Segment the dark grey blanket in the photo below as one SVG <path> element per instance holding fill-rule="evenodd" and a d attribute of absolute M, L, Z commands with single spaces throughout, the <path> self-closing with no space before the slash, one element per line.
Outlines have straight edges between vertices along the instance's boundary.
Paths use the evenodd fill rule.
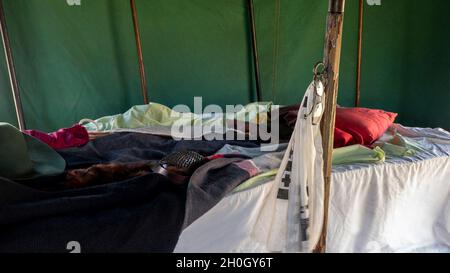
<path fill-rule="evenodd" d="M 249 173 L 234 163 L 243 159 L 222 159 L 209 162 L 193 175 L 188 187 L 174 187 L 165 177 L 158 174 L 151 174 L 138 178 L 82 189 L 51 193 L 34 190 L 31 186 L 34 181 L 28 181 L 25 186 L 20 183 L 0 178 L 0 252 L 70 252 L 66 249 L 68 242 L 75 241 L 79 243 L 83 253 L 108 252 L 172 252 L 175 246 L 187 215 L 186 223 L 189 224 L 211 208 L 229 192 L 250 177 Z M 136 162 L 146 160 L 158 160 L 172 152 L 187 150 L 193 150 L 205 155 L 212 155 L 226 144 L 239 145 L 247 147 L 257 147 L 258 143 L 241 141 L 176 141 L 163 137 L 131 133 L 109 135 L 92 142 L 82 148 L 66 150 L 59 153 L 67 160 L 68 168 L 86 167 L 93 164 L 113 162 Z M 55 177 L 37 181 L 36 183 L 55 183 L 62 177 Z"/>

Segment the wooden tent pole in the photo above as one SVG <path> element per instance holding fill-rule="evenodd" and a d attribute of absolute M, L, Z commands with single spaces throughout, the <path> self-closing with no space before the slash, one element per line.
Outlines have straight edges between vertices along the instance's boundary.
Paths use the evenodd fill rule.
<path fill-rule="evenodd" d="M 138 56 L 139 66 L 140 71 L 141 89 L 142 94 L 145 105 L 149 103 L 148 92 L 148 88 L 145 71 L 144 61 L 143 57 L 141 41 L 140 32 L 138 21 L 137 10 L 135 0 L 130 0 L 134 30 L 135 37 Z"/>
<path fill-rule="evenodd" d="M 254 7 L 253 0 L 247 0 L 248 4 L 249 14 L 249 21 L 251 33 L 252 43 L 252 47 L 253 59 L 255 75 L 256 85 L 256 90 L 257 100 L 258 102 L 262 100 L 261 82 L 260 75 L 259 59 L 257 43 L 256 25 L 254 11 Z"/>
<path fill-rule="evenodd" d="M 10 82 L 13 97 L 17 119 L 20 131 L 22 131 L 26 129 L 25 119 L 24 116 L 21 99 L 19 87 L 17 79 L 12 50 L 10 44 L 9 34 L 8 33 L 6 21 L 3 5 L 3 0 L 0 0 L 0 24 L 2 40 L 6 59 L 7 61 L 7 66 Z"/>
<path fill-rule="evenodd" d="M 331 177 L 332 159 L 334 136 L 335 121 L 338 90 L 340 61 L 344 15 L 345 0 L 329 0 L 329 9 L 327 17 L 327 26 L 325 40 L 324 55 L 325 73 L 326 81 L 325 86 L 326 100 L 325 109 L 321 124 L 321 129 L 323 141 L 324 175 L 324 220 L 322 233 L 318 244 L 316 250 L 322 253 L 326 252 L 326 242 L 328 219 L 328 215 L 330 196 Z"/>
<path fill-rule="evenodd" d="M 364 20 L 363 22 L 364 8 L 364 0 L 359 0 L 359 16 L 358 35 L 358 39 L 357 60 L 357 66 L 356 85 L 355 106 L 358 107 L 360 106 L 361 90 L 361 78 L 362 56 L 362 46 L 363 30 L 363 26 Z"/>

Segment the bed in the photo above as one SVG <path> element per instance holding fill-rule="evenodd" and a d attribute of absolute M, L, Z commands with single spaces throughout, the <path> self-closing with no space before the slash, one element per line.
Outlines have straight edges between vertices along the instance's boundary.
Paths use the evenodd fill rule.
<path fill-rule="evenodd" d="M 444 238 L 448 237 L 449 216 L 445 209 L 450 201 L 450 133 L 439 129 L 408 128 L 401 126 L 396 127 L 410 140 L 420 144 L 424 149 L 411 157 L 388 157 L 384 164 L 355 164 L 334 166 L 333 170 L 327 242 L 327 252 L 450 252 L 450 245 L 446 244 Z M 271 181 L 241 192 L 229 195 L 216 206 L 183 231 L 176 247 L 175 252 L 266 252 L 265 243 L 252 238 L 259 215 L 259 211 L 272 186 Z"/>

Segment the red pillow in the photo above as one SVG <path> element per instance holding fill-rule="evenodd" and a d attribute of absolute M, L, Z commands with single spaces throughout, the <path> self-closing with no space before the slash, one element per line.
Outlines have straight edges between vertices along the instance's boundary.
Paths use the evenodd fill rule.
<path fill-rule="evenodd" d="M 352 135 L 354 142 L 353 144 L 370 145 L 381 137 L 394 122 L 398 114 L 384 111 L 364 108 L 337 108 L 336 117 L 336 128 Z"/>
<path fill-rule="evenodd" d="M 355 144 L 354 141 L 353 136 L 346 132 L 338 128 L 335 128 L 334 137 L 334 148 L 339 148 L 349 146 Z"/>

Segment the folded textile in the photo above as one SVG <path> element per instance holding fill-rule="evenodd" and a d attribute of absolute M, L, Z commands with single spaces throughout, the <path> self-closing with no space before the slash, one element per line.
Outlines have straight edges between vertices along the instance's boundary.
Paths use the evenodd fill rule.
<path fill-rule="evenodd" d="M 219 154 L 231 154 L 244 155 L 253 158 L 261 156 L 266 154 L 270 154 L 276 152 L 283 152 L 287 149 L 288 145 L 288 144 L 284 143 L 283 144 L 279 144 L 271 146 L 268 146 L 269 150 L 274 150 L 271 152 L 264 151 L 259 147 L 246 147 L 235 145 L 226 144 L 216 153 Z M 281 159 L 280 162 L 278 163 L 281 163 Z"/>
<path fill-rule="evenodd" d="M 260 152 L 259 154 L 255 148 L 247 148 L 229 145 L 225 145 L 219 152 L 238 152 L 242 155 L 252 155 L 254 164 L 261 170 L 261 173 L 256 176 L 249 179 L 233 190 L 233 193 L 241 192 L 272 181 L 276 175 L 283 155 L 287 147 L 283 144 L 277 152 L 268 153 Z M 379 147 L 372 149 L 359 145 L 353 145 L 351 146 L 335 149 L 334 148 L 333 157 L 333 166 L 363 163 L 383 163 L 385 160 L 385 152 Z"/>
<path fill-rule="evenodd" d="M 94 165 L 86 169 L 77 169 L 68 171 L 66 178 L 62 185 L 66 188 L 78 188 L 99 185 L 120 181 L 124 181 L 130 179 L 150 174 L 152 166 L 146 162 L 141 163 L 135 163 L 121 164 L 115 163 Z"/>
<path fill-rule="evenodd" d="M 233 191 L 233 193 L 241 192 L 260 185 L 273 180 L 273 176 L 275 176 L 280 165 L 285 152 L 289 144 L 280 144 L 273 148 L 274 152 L 263 151 L 259 148 L 255 148 L 238 146 L 234 145 L 226 144 L 223 148 L 219 150 L 215 156 L 220 156 L 224 154 L 228 155 L 230 157 L 236 156 L 243 157 L 249 157 L 251 162 L 257 167 L 259 171 L 257 175 L 251 177 L 243 183 L 236 187 Z"/>
<path fill-rule="evenodd" d="M 224 197 L 242 183 L 255 175 L 259 172 L 258 168 L 249 160 L 244 160 L 237 158 L 220 158 L 211 161 L 202 166 L 194 172 L 188 185 L 186 200 L 186 213 L 183 227 L 185 228 L 213 207 Z"/>
<path fill-rule="evenodd" d="M 273 181 L 279 169 L 275 169 L 260 174 L 249 179 L 234 189 L 232 193 L 236 193 L 248 190 L 266 183 Z"/>
<path fill-rule="evenodd" d="M 27 130 L 23 132 L 38 139 L 45 143 L 54 149 L 64 149 L 74 147 L 79 147 L 84 145 L 89 142 L 89 136 L 86 128 L 80 125 L 75 125 L 69 128 L 64 128 L 57 131 L 49 134 L 36 130 Z"/>
<path fill-rule="evenodd" d="M 427 148 L 419 142 L 412 138 L 406 137 L 399 133 L 395 128 L 393 125 L 388 131 L 384 133 L 382 137 L 371 146 L 378 146 L 383 149 L 388 157 L 399 157 L 414 156 L 418 152 L 423 152 L 428 153 Z"/>
<path fill-rule="evenodd" d="M 88 131 L 113 131 L 119 129 L 134 129 L 150 127 L 162 128 L 167 127 L 171 127 L 175 125 L 180 126 L 198 126 L 223 127 L 225 120 L 232 118 L 234 120 L 256 123 L 258 124 L 266 122 L 272 105 L 271 103 L 253 103 L 244 107 L 232 115 L 220 113 L 207 113 L 203 114 L 191 113 L 184 113 L 178 112 L 166 106 L 156 103 L 149 103 L 151 104 L 133 106 L 126 113 L 110 116 L 103 117 L 94 121 L 86 120 L 91 122 L 84 125 Z"/>
<path fill-rule="evenodd" d="M 450 144 L 450 132 L 447 131 L 441 128 L 427 128 L 411 127 L 407 127 L 400 124 L 393 124 L 390 129 L 395 131 L 406 137 L 413 138 L 425 138 L 433 140 L 440 140 L 445 141 L 446 145 Z"/>
<path fill-rule="evenodd" d="M 385 152 L 381 148 L 377 147 L 370 149 L 364 146 L 360 145 L 351 145 L 353 146 L 341 147 L 343 148 L 334 149 L 333 154 L 333 158 L 332 165 L 339 165 L 357 163 L 380 163 L 384 162 L 385 158 Z"/>
<path fill-rule="evenodd" d="M 385 152 L 387 156 L 401 156 L 399 157 L 407 156 L 411 156 L 415 155 L 416 151 L 412 149 L 406 147 L 393 144 L 389 143 L 383 143 L 380 148 Z"/>
<path fill-rule="evenodd" d="M 219 154 L 234 154 L 252 157 L 255 163 L 263 172 L 278 168 L 281 162 L 282 154 L 287 150 L 287 144 L 279 144 L 273 152 L 267 152 L 263 151 L 259 148 L 236 146 L 228 144 L 217 152 Z M 382 163 L 385 159 L 385 152 L 379 147 L 372 149 L 359 145 L 350 146 L 334 149 L 333 156 L 333 165 L 338 165 L 360 163 Z"/>

